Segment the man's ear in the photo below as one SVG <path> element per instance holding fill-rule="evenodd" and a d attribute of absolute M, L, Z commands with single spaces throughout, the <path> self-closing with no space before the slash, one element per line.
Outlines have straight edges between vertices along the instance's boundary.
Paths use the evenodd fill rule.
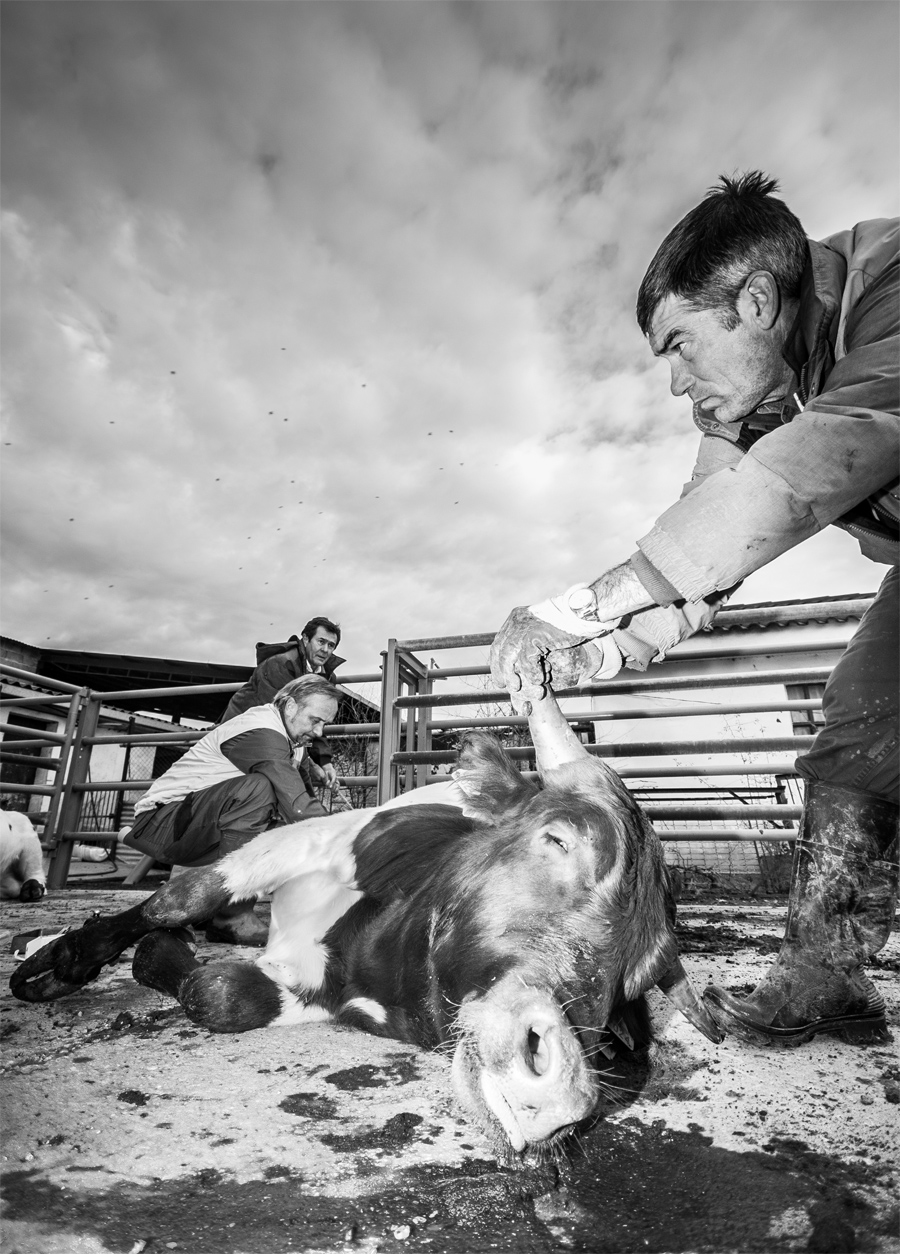
<path fill-rule="evenodd" d="M 781 311 L 782 301 L 777 282 L 770 272 L 760 270 L 751 274 L 746 281 L 738 299 L 745 319 L 757 325 L 760 329 L 768 331 L 774 327 Z"/>

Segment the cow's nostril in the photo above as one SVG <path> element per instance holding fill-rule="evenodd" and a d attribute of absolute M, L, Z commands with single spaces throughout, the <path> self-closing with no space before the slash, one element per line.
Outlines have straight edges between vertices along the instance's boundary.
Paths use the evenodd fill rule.
<path fill-rule="evenodd" d="M 539 1076 L 546 1073 L 550 1065 L 550 1054 L 545 1037 L 533 1029 L 529 1029 L 527 1039 L 528 1054 L 531 1067 L 535 1074 Z"/>

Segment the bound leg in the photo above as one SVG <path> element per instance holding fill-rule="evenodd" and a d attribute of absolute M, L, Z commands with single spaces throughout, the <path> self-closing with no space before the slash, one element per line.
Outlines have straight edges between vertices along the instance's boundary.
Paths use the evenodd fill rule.
<path fill-rule="evenodd" d="M 155 931 L 141 941 L 136 950 L 133 962 L 133 975 L 138 982 L 174 997 L 184 1008 L 189 1019 L 211 1031 L 225 1033 L 246 1031 L 265 1026 L 277 1019 L 283 1010 L 282 993 L 277 984 L 256 965 L 241 961 L 200 965 L 188 945 L 168 931 Z"/>
<path fill-rule="evenodd" d="M 827 684 L 823 706 L 826 722 L 811 751 L 796 764 L 807 781 L 805 806 L 795 853 L 786 933 L 778 958 L 752 994 L 742 999 L 714 986 L 704 994 L 722 1025 L 786 1044 L 800 1044 L 818 1033 L 836 1032 L 859 1039 L 883 1039 L 887 1033 L 883 1000 L 861 968 L 886 943 L 893 921 L 898 885 L 898 604 L 898 571 L 893 569 Z"/>
<path fill-rule="evenodd" d="M 160 928 L 178 928 L 211 916 L 228 900 L 230 895 L 215 866 L 197 868 L 168 883 L 137 906 L 108 918 L 89 919 L 78 931 L 68 933 L 25 960 L 14 972 L 10 981 L 11 993 L 20 1000 L 34 1002 L 54 1000 L 68 995 L 96 978 L 104 965 L 113 961 L 126 949 L 148 933 Z"/>
<path fill-rule="evenodd" d="M 194 831 L 213 832 L 219 837 L 215 849 L 206 854 L 206 858 L 220 858 L 247 843 L 277 822 L 277 804 L 273 787 L 268 779 L 258 773 L 239 777 L 195 795 L 191 820 L 184 837 L 189 839 Z M 265 947 L 269 930 L 253 910 L 254 900 L 233 902 L 220 906 L 208 921 L 205 937 L 212 942 Z"/>

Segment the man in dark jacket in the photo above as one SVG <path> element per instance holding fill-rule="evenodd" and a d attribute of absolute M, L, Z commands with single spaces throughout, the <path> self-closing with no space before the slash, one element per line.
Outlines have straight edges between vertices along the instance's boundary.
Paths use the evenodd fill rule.
<path fill-rule="evenodd" d="M 323 616 L 312 618 L 305 626 L 299 638 L 295 635 L 285 642 L 277 644 L 257 643 L 257 667 L 243 687 L 233 695 L 221 720 L 225 722 L 255 706 L 271 702 L 275 693 L 291 680 L 309 673 L 322 674 L 331 684 L 336 684 L 335 670 L 345 660 L 334 653 L 341 638 L 340 626 Z M 307 764 L 312 780 L 334 790 L 337 780 L 330 745 L 324 737 L 318 737 L 310 744 Z"/>
<path fill-rule="evenodd" d="M 125 843 L 175 867 L 205 865 L 242 846 L 271 827 L 326 815 L 325 809 L 309 793 L 296 767 L 326 723 L 334 720 L 338 698 L 325 676 L 305 675 L 286 684 L 269 703 L 255 706 L 211 730 L 158 778 L 136 804 L 134 824 L 125 837 Z M 267 927 L 253 912 L 253 900 L 226 906 L 207 925 L 207 938 L 218 942 L 261 946 L 266 943 Z"/>
<path fill-rule="evenodd" d="M 877 596 L 829 680 L 823 701 L 825 725 L 796 768 L 806 781 L 805 804 L 795 851 L 787 930 L 778 958 L 754 992 L 743 998 L 713 987 L 706 994 L 723 1025 L 786 1044 L 799 1044 L 824 1031 L 877 1040 L 886 1034 L 884 1002 L 861 968 L 886 942 L 892 925 L 898 880 L 898 620 L 900 613 L 898 558 L 900 407 L 898 332 L 898 222 L 884 219 L 865 222 L 820 242 L 808 240 L 798 219 L 773 194 L 778 185 L 756 172 L 722 182 L 667 235 L 644 277 L 638 297 L 637 318 L 653 352 L 669 362 L 673 395 L 689 394 L 702 437 L 697 464 L 680 500 L 662 514 L 630 559 L 596 579 L 536 605 L 514 609 L 493 643 L 492 666 L 496 683 L 532 696 L 551 672 L 558 687 L 613 676 L 624 664 L 639 670 L 712 620 L 717 607 L 744 577 L 833 522 L 856 537 L 865 555 L 890 567 Z"/>

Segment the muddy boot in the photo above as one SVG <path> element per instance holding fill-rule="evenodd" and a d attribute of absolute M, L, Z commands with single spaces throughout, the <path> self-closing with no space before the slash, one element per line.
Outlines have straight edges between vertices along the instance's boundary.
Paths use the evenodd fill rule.
<path fill-rule="evenodd" d="M 703 994 L 716 1019 L 727 1029 L 789 1045 L 803 1044 L 818 1033 L 833 1032 L 860 1042 L 888 1039 L 884 1001 L 862 970 L 862 964 L 885 945 L 892 925 L 898 884 L 898 806 L 878 796 L 829 783 L 809 781 L 795 849 L 786 933 L 777 959 L 752 994 L 740 999 L 713 985 Z"/>
<path fill-rule="evenodd" d="M 256 914 L 254 910 L 255 899 L 231 903 L 223 907 L 209 920 L 205 933 L 206 939 L 211 942 L 264 948 L 268 939 L 268 928 Z"/>

